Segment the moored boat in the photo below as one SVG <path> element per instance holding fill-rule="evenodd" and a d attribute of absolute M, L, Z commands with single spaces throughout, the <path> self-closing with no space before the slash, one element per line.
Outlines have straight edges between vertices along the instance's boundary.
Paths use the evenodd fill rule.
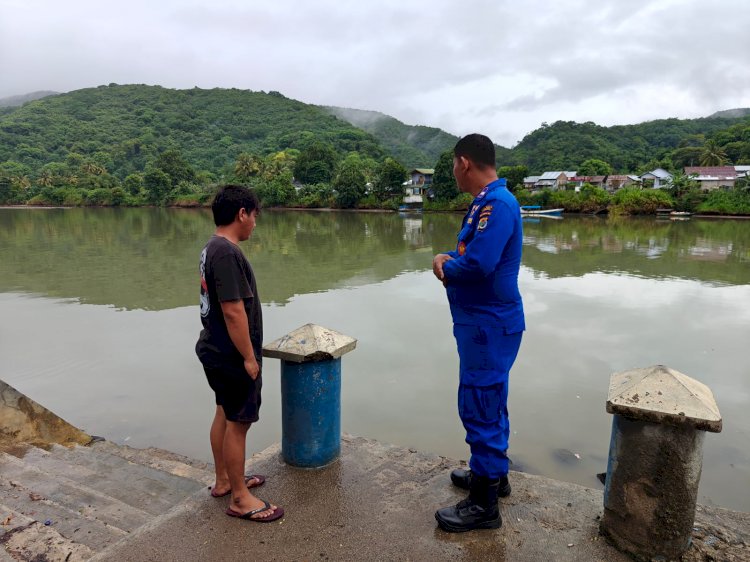
<path fill-rule="evenodd" d="M 557 216 L 563 213 L 564 209 L 560 208 L 554 209 L 542 209 L 541 206 L 531 206 L 528 205 L 520 207 L 520 211 L 522 215 L 539 216 Z"/>

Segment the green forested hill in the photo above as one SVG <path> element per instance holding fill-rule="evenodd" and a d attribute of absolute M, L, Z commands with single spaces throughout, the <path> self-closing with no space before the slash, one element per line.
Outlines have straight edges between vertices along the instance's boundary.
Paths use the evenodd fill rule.
<path fill-rule="evenodd" d="M 750 116 L 750 108 L 736 108 L 732 109 L 726 110 L 716 112 L 709 117 L 715 118 L 717 117 L 740 118 Z"/>
<path fill-rule="evenodd" d="M 313 139 L 329 143 L 341 154 L 353 151 L 380 160 L 386 153 L 373 136 L 329 114 L 317 107 L 289 99 L 278 93 L 266 93 L 232 89 L 176 90 L 144 85 L 112 85 L 80 90 L 40 99 L 0 114 L 0 162 L 13 161 L 27 166 L 32 175 L 42 166 L 51 162 L 65 162 L 71 152 L 91 159 L 121 180 L 131 173 L 143 171 L 148 163 L 166 149 L 178 149 L 194 169 L 218 173 L 233 166 L 239 154 L 244 152 L 262 155 L 288 148 L 302 149 Z"/>
<path fill-rule="evenodd" d="M 408 168 L 420 167 L 425 168 L 433 168 L 442 152 L 453 148 L 459 138 L 437 128 L 422 126 L 410 126 L 394 118 L 379 112 L 336 107 L 323 106 L 326 111 L 370 133 L 382 143 L 391 153 L 394 157 L 400 161 Z"/>
<path fill-rule="evenodd" d="M 699 165 L 700 148 L 710 139 L 727 149 L 727 163 L 750 163 L 750 109 L 733 109 L 697 119 L 663 119 L 632 125 L 605 127 L 590 122 L 582 123 L 559 121 L 539 128 L 529 133 L 512 149 L 497 147 L 498 166 L 525 165 L 531 173 L 540 173 L 546 170 L 576 170 L 585 160 L 596 159 L 609 163 L 616 172 L 634 173 L 643 168 L 656 165 L 677 169 L 690 165 Z M 410 126 L 379 112 L 333 107 L 325 107 L 327 111 L 371 133 L 396 157 L 408 166 L 433 167 L 441 152 L 452 148 L 458 138 L 439 129 L 420 126 Z"/>
<path fill-rule="evenodd" d="M 594 158 L 608 162 L 617 172 L 632 173 L 659 160 L 667 159 L 663 166 L 680 169 L 686 165 L 699 165 L 698 158 L 702 146 L 709 140 L 714 140 L 725 149 L 727 162 L 737 164 L 750 161 L 750 115 L 738 118 L 728 117 L 713 117 L 694 119 L 663 119 L 632 125 L 605 127 L 590 122 L 582 123 L 559 121 L 551 125 L 545 125 L 526 135 L 522 141 L 513 148 L 510 163 L 527 165 L 531 172 L 542 172 L 546 170 L 574 170 L 585 160 Z"/>
<path fill-rule="evenodd" d="M 442 152 L 452 149 L 459 138 L 438 128 L 416 125 L 408 125 L 394 118 L 379 112 L 327 106 L 323 108 L 335 115 L 370 133 L 380 141 L 393 155 L 397 159 L 409 168 L 420 167 L 433 168 Z M 513 161 L 512 151 L 502 146 L 496 146 L 497 158 L 499 162 Z"/>

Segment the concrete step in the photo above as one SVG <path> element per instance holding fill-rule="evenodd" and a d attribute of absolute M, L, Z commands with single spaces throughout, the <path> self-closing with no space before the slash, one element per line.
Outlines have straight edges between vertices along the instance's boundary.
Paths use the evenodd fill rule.
<path fill-rule="evenodd" d="M 5 481 L 9 481 L 11 486 L 21 487 L 26 490 L 49 500 L 73 512 L 79 512 L 88 518 L 92 518 L 124 531 L 131 531 L 141 526 L 152 518 L 152 514 L 76 482 L 57 472 L 47 472 L 15 456 L 0 451 L 0 473 Z"/>
<path fill-rule="evenodd" d="M 51 500 L 33 495 L 37 493 L 15 482 L 7 480 L 0 475 L 0 502 L 15 513 L 23 516 L 24 520 L 35 521 L 42 525 L 47 521 L 51 521 L 51 526 L 61 535 L 71 540 L 84 545 L 95 551 L 102 550 L 128 534 L 125 531 L 102 522 L 90 515 L 85 514 L 83 510 L 73 511 Z M 9 514 L 0 511 L 0 520 L 4 521 Z"/>
<path fill-rule="evenodd" d="M 91 558 L 95 552 L 88 547 L 70 540 L 63 536 L 52 526 L 46 526 L 33 519 L 29 518 L 5 505 L 0 503 L 0 558 L 0 562 L 23 560 L 38 562 L 83 562 Z"/>
<path fill-rule="evenodd" d="M 118 445 L 108 441 L 99 441 L 91 444 L 89 448 L 93 450 L 100 450 L 123 458 L 135 463 L 150 467 L 154 469 L 199 482 L 207 486 L 211 485 L 214 481 L 214 468 L 212 464 L 199 461 L 168 451 L 152 447 L 144 449 L 139 449 Z"/>
<path fill-rule="evenodd" d="M 71 448 L 53 444 L 47 451 L 32 447 L 23 453 L 21 458 L 41 470 L 54 474 L 61 474 L 71 480 L 154 515 L 158 515 L 169 509 L 184 498 L 205 487 L 203 483 L 132 462 L 124 458 L 101 449 L 94 450 L 89 447 L 75 446 Z"/>

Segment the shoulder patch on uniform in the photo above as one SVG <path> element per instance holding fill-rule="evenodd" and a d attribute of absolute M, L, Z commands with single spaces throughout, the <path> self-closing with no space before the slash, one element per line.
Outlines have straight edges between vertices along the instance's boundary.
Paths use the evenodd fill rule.
<path fill-rule="evenodd" d="M 477 230 L 482 230 L 486 227 L 490 217 L 492 213 L 493 207 L 492 205 L 486 205 L 481 209 L 479 216 L 479 221 L 477 225 Z"/>

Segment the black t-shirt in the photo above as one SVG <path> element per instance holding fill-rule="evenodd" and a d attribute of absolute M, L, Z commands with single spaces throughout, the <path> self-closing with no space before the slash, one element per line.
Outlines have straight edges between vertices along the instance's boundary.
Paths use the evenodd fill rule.
<path fill-rule="evenodd" d="M 217 368 L 227 365 L 235 366 L 243 364 L 243 358 L 232 342 L 227 329 L 220 302 L 242 300 L 248 317 L 251 343 L 258 363 L 262 361 L 262 312 L 254 275 L 250 264 L 238 246 L 223 237 L 214 235 L 205 246 L 200 257 L 201 288 L 200 293 L 200 310 L 203 329 L 196 345 L 196 352 L 202 363 L 208 367 Z"/>

